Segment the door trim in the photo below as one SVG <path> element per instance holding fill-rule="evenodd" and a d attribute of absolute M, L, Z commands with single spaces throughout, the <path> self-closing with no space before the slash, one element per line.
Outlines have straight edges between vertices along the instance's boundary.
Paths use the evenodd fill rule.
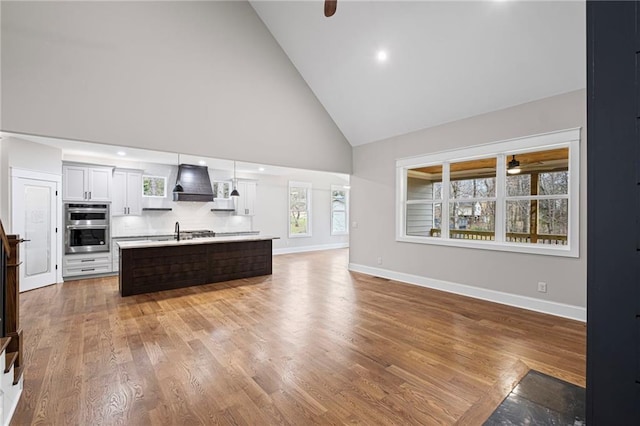
<path fill-rule="evenodd" d="M 62 228 L 62 201 L 61 193 L 62 175 L 55 174 L 11 167 L 10 169 L 11 181 L 8 197 L 10 201 L 9 210 L 11 227 L 13 227 L 13 219 L 12 215 L 13 209 L 13 183 L 15 178 L 21 178 L 53 182 L 57 184 L 58 195 L 56 197 L 56 226 L 58 230 L 56 234 L 56 246 L 57 250 L 56 257 L 56 263 L 58 266 L 56 273 L 56 282 L 59 283 L 63 281 L 62 272 L 62 255 L 63 251 Z"/>

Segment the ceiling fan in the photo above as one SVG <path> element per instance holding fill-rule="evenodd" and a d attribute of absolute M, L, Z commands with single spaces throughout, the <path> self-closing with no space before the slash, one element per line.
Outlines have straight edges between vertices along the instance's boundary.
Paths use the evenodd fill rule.
<path fill-rule="evenodd" d="M 337 0 L 325 0 L 324 7 L 324 13 L 325 17 L 330 17 L 334 15 L 336 11 L 337 7 Z"/>

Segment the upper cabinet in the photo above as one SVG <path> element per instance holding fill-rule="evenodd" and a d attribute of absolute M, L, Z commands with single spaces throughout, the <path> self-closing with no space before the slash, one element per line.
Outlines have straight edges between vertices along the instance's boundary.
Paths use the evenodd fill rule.
<path fill-rule="evenodd" d="M 240 195 L 236 201 L 236 214 L 244 216 L 254 216 L 255 212 L 257 189 L 257 183 L 254 181 L 237 181 L 237 188 Z"/>
<path fill-rule="evenodd" d="M 142 172 L 137 170 L 120 170 L 116 169 L 113 174 L 113 193 L 111 211 L 113 216 L 134 215 L 140 215 L 142 210 L 141 208 L 142 200 Z"/>
<path fill-rule="evenodd" d="M 63 200 L 68 201 L 84 201 L 107 202 L 111 201 L 112 167 L 87 166 L 63 165 Z"/>

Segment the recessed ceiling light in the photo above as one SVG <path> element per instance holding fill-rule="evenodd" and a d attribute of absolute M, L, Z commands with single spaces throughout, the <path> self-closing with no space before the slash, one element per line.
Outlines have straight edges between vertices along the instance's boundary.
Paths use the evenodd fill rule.
<path fill-rule="evenodd" d="M 202 160 L 201 159 L 198 163 L 203 166 L 206 165 L 206 161 Z"/>
<path fill-rule="evenodd" d="M 263 171 L 265 171 L 265 168 L 263 167 L 259 167 L 259 169 L 258 170 L 262 172 Z"/>
<path fill-rule="evenodd" d="M 118 150 L 117 155 L 121 156 L 125 156 L 126 154 L 127 153 L 123 151 L 119 151 Z"/>
<path fill-rule="evenodd" d="M 388 55 L 386 51 L 384 50 L 379 50 L 376 55 L 376 58 L 378 62 L 383 62 L 387 61 L 388 57 Z"/>

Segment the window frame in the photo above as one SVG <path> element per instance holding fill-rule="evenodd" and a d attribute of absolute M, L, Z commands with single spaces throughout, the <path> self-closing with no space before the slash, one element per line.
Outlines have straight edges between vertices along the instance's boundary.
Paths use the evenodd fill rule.
<path fill-rule="evenodd" d="M 308 182 L 289 181 L 287 199 L 288 206 L 287 207 L 287 222 L 288 238 L 301 238 L 312 237 L 312 184 Z M 299 233 L 291 234 L 291 192 L 292 188 L 305 188 L 307 195 L 306 203 L 307 223 L 307 233 Z"/>
<path fill-rule="evenodd" d="M 396 241 L 425 244 L 513 252 L 579 258 L 580 160 L 580 127 L 554 132 L 529 136 L 418 156 L 396 159 Z M 521 153 L 560 148 L 569 148 L 568 202 L 569 206 L 567 237 L 567 245 L 547 245 L 528 243 L 506 242 L 506 201 L 514 197 L 506 197 L 506 170 L 507 156 Z M 496 171 L 496 198 L 495 237 L 494 241 L 453 239 L 449 238 L 449 204 L 451 200 L 449 192 L 450 174 L 450 164 L 462 161 L 479 159 L 493 156 L 497 158 Z M 428 166 L 442 165 L 443 169 L 442 218 L 441 235 L 437 237 L 413 236 L 406 234 L 406 218 L 407 170 Z M 554 197 L 542 196 L 546 199 Z"/>
<path fill-rule="evenodd" d="M 333 183 L 330 187 L 330 235 L 335 236 L 343 236 L 349 234 L 349 207 L 350 189 L 345 187 L 345 185 L 333 185 Z M 333 193 L 336 190 L 345 192 L 345 231 L 334 232 L 334 208 L 333 204 L 334 200 Z"/>

